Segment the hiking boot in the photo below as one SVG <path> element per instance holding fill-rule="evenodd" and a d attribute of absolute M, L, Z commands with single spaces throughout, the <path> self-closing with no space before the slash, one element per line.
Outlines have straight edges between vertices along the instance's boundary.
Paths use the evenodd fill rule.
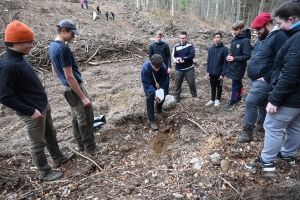
<path fill-rule="evenodd" d="M 220 104 L 220 100 L 216 99 L 214 103 L 214 106 L 219 106 Z"/>
<path fill-rule="evenodd" d="M 238 100 L 236 100 L 235 104 L 243 104 L 244 102 L 244 100 L 242 99 Z"/>
<path fill-rule="evenodd" d="M 158 129 L 158 127 L 155 121 L 149 121 L 150 127 L 155 131 L 159 130 Z"/>
<path fill-rule="evenodd" d="M 288 157 L 283 156 L 279 150 L 277 157 L 278 158 L 279 158 L 284 161 L 290 163 L 292 165 L 296 164 L 295 163 L 295 158 L 291 156 L 286 156 Z"/>
<path fill-rule="evenodd" d="M 70 154 L 66 156 L 64 154 L 59 160 L 55 161 L 54 162 L 53 168 L 57 168 L 61 166 L 62 164 L 66 163 L 76 156 L 76 154 L 74 153 L 70 153 Z"/>
<path fill-rule="evenodd" d="M 85 149 L 84 152 L 86 154 L 94 154 L 98 152 L 97 145 L 94 145 L 93 147 L 89 149 Z"/>
<path fill-rule="evenodd" d="M 252 141 L 253 128 L 248 126 L 243 126 L 243 130 L 242 130 L 241 134 L 238 139 L 238 142 L 241 142 L 248 143 Z"/>
<path fill-rule="evenodd" d="M 40 173 L 39 177 L 40 181 L 46 182 L 49 181 L 54 181 L 59 179 L 64 175 L 60 172 L 55 172 L 52 170 L 48 171 L 50 172 L 44 173 Z"/>
<path fill-rule="evenodd" d="M 235 104 L 231 104 L 229 103 L 227 107 L 226 106 L 225 111 L 230 111 L 234 109 L 235 108 Z"/>
<path fill-rule="evenodd" d="M 214 104 L 215 102 L 211 100 L 205 104 L 205 106 L 209 106 Z"/>
<path fill-rule="evenodd" d="M 254 129 L 254 131 L 259 131 L 264 132 L 264 127 L 263 126 L 264 122 L 260 121 L 258 121 Z"/>
<path fill-rule="evenodd" d="M 263 161 L 262 158 L 257 158 L 254 162 L 259 164 L 262 167 L 263 171 L 271 172 L 276 170 L 276 167 L 275 167 L 273 162 L 268 163 Z M 246 164 L 246 168 L 251 169 L 252 169 L 256 168 L 255 164 L 251 163 L 247 163 L 249 164 Z"/>
<path fill-rule="evenodd" d="M 75 148 L 76 151 L 80 152 L 84 151 L 84 146 L 82 145 L 77 144 L 77 146 Z"/>
<path fill-rule="evenodd" d="M 200 100 L 197 96 L 196 97 L 192 97 L 192 100 L 196 102 L 199 102 Z"/>

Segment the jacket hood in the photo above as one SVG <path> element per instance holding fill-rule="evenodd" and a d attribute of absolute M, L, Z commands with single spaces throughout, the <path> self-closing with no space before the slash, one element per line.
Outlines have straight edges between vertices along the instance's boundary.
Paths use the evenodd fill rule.
<path fill-rule="evenodd" d="M 245 29 L 247 30 L 242 31 L 242 33 L 235 38 L 237 39 L 246 38 L 251 39 L 251 33 L 250 29 Z"/>
<path fill-rule="evenodd" d="M 154 41 L 155 43 L 160 44 L 165 43 L 165 42 L 162 38 L 161 42 L 158 43 L 155 39 Z"/>
<path fill-rule="evenodd" d="M 222 41 L 217 47 L 214 43 L 214 47 L 219 48 L 221 48 L 225 46 Z"/>

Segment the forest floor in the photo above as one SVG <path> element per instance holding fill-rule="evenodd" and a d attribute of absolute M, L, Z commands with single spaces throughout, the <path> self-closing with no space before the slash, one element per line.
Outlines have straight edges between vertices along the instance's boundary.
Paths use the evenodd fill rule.
<path fill-rule="evenodd" d="M 260 153 L 263 147 L 264 132 L 255 132 L 253 142 L 245 144 L 236 142 L 242 128 L 245 105 L 240 103 L 231 113 L 224 111 L 231 94 L 231 80 L 225 79 L 220 107 L 206 107 L 205 103 L 210 99 L 210 91 L 209 80 L 205 72 L 205 65 L 208 47 L 212 44 L 212 32 L 214 28 L 194 17 L 180 13 L 172 19 L 167 11 L 140 11 L 132 5 L 125 5 L 119 2 L 101 2 L 100 7 L 102 14 L 92 21 L 92 10 L 96 10 L 96 4 L 90 3 L 89 9 L 81 10 L 79 3 L 73 3 L 30 0 L 25 2 L 20 0 L 0 2 L 0 57 L 6 52 L 3 43 L 5 26 L 12 20 L 17 19 L 27 24 L 34 30 L 37 44 L 28 57 L 45 87 L 52 109 L 53 123 L 57 130 L 57 136 L 61 150 L 65 153 L 72 152 L 75 146 L 70 119 L 70 110 L 62 94 L 60 83 L 52 74 L 47 56 L 47 47 L 56 34 L 56 25 L 61 19 L 69 18 L 75 21 L 82 35 L 76 38 L 70 46 L 78 61 L 88 91 L 92 99 L 95 116 L 104 114 L 108 123 L 95 130 L 95 139 L 100 150 L 98 154 L 86 158 L 79 154 L 75 159 L 57 169 L 65 173 L 62 179 L 52 182 L 40 182 L 35 168 L 30 156 L 29 142 L 24 125 L 11 109 L 0 104 L 0 199 L 55 199 L 59 198 L 76 199 L 222 199 L 300 199 L 299 167 L 300 155 L 296 154 L 296 165 L 291 166 L 279 160 L 275 163 L 278 171 L 270 173 L 260 170 L 247 170 L 244 163 L 252 162 Z M 144 95 L 140 77 L 141 66 L 148 58 L 147 50 L 149 45 L 154 39 L 156 30 L 164 30 L 165 39 L 172 48 L 178 41 L 180 30 L 186 30 L 189 34 L 189 41 L 193 43 L 197 51 L 195 59 L 196 85 L 200 102 L 193 102 L 187 85 L 183 83 L 181 100 L 174 109 L 156 115 L 159 131 L 151 131 L 147 121 Z M 229 47 L 231 38 L 230 27 L 221 21 L 218 29 L 224 31 L 224 43 Z M 116 17 L 107 21 L 104 15 L 104 11 L 113 11 Z M 174 70 L 170 75 L 170 95 L 174 90 Z M 249 88 L 248 79 L 243 79 L 246 97 Z M 50 165 L 54 163 L 47 152 Z"/>

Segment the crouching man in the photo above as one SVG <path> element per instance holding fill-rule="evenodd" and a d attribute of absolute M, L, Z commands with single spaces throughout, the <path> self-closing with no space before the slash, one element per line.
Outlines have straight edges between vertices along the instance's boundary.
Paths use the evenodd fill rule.
<path fill-rule="evenodd" d="M 156 87 L 158 86 L 164 90 L 164 96 L 167 95 L 168 87 L 168 72 L 166 67 L 163 63 L 163 59 L 161 55 L 155 54 L 151 57 L 151 60 L 143 64 L 141 74 L 141 78 L 146 98 L 147 113 L 150 126 L 154 131 L 158 130 L 158 127 L 155 119 L 154 110 L 154 103 L 156 100 L 155 107 L 157 112 L 160 113 L 162 112 L 162 106 L 164 102 L 164 99 L 165 98 L 161 99 L 156 95 L 156 90 L 160 88 Z"/>
<path fill-rule="evenodd" d="M 28 135 L 30 142 L 30 151 L 33 162 L 38 169 L 39 175 L 41 181 L 53 181 L 59 179 L 64 175 L 60 172 L 54 172 L 48 162 L 44 149 L 46 147 L 54 162 L 54 168 L 56 168 L 72 159 L 76 155 L 72 153 L 66 156 L 60 151 L 56 137 L 56 132 L 52 124 L 51 109 L 44 88 L 39 79 L 34 69 L 24 55 L 28 55 L 33 46 L 34 38 L 34 33 L 28 26 L 18 21 L 14 21 L 7 26 L 5 33 L 5 44 L 7 47 L 6 53 L 0 63 L 0 102 L 4 105 L 16 111 L 16 114 L 22 119 L 26 126 Z"/>

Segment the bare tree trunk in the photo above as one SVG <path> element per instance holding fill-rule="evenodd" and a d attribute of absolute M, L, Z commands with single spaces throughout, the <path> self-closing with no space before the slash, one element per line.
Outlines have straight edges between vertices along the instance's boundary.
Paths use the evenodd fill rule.
<path fill-rule="evenodd" d="M 218 14 L 218 6 L 219 0 L 216 0 L 216 4 L 215 13 L 214 26 L 215 27 L 216 27 Z"/>
<path fill-rule="evenodd" d="M 238 0 L 237 3 L 237 8 L 236 21 L 240 21 L 240 12 L 241 4 L 241 0 Z"/>
<path fill-rule="evenodd" d="M 261 0 L 259 8 L 259 10 L 258 14 L 260 14 L 261 13 L 263 8 L 264 0 Z"/>
<path fill-rule="evenodd" d="M 172 0 L 171 7 L 171 16 L 174 17 L 174 0 Z"/>
<path fill-rule="evenodd" d="M 149 4 L 149 0 L 146 0 L 146 7 L 147 11 L 150 11 Z"/>
<path fill-rule="evenodd" d="M 205 20 L 208 20 L 208 18 L 210 11 L 210 0 L 207 0 L 207 9 L 205 17 Z"/>

